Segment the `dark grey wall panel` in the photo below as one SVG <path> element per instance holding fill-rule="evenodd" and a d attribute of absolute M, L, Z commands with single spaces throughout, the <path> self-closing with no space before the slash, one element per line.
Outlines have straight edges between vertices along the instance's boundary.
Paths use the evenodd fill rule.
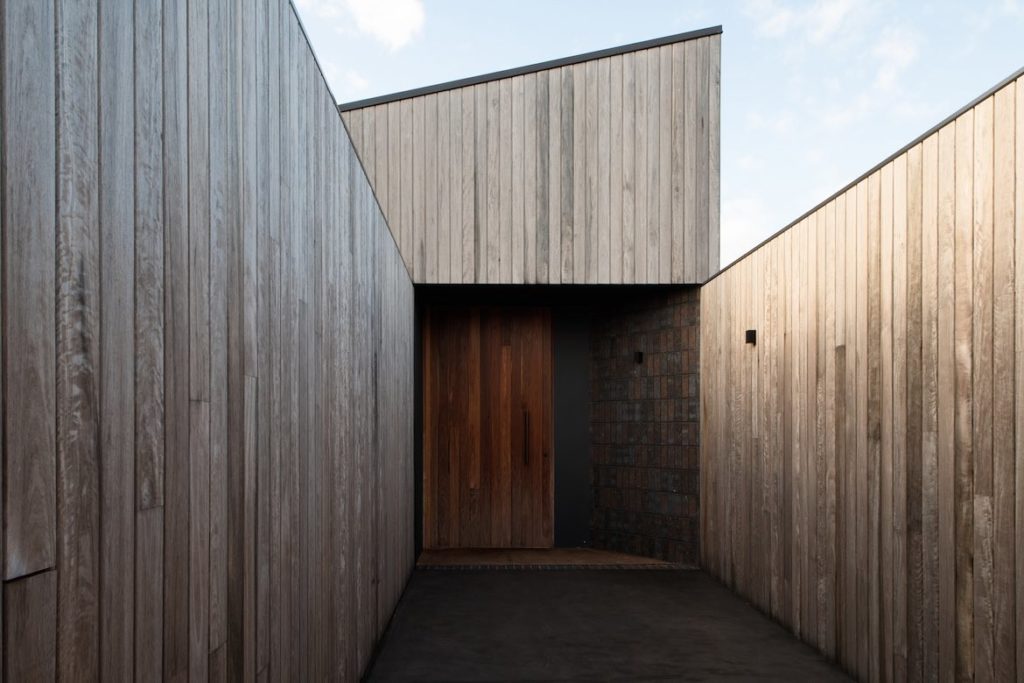
<path fill-rule="evenodd" d="M 590 529 L 593 510 L 593 488 L 591 480 L 590 408 L 591 401 L 590 360 L 590 335 L 592 311 L 587 305 L 556 308 L 552 317 L 553 331 L 553 370 L 554 446 L 557 456 L 554 461 L 555 497 L 554 530 L 556 547 L 590 546 Z"/>

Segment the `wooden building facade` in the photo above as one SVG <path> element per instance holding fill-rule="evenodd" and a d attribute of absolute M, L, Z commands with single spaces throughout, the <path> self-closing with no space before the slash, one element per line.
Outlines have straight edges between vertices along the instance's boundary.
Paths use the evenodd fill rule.
<path fill-rule="evenodd" d="M 686 504 L 688 523 L 699 515 L 699 564 L 863 680 L 1015 680 L 1024 677 L 1024 76 L 1017 74 L 719 274 L 719 27 L 337 106 L 289 0 L 6 0 L 0 5 L 0 680 L 359 679 L 415 562 L 419 491 L 430 545 L 550 546 L 557 536 L 558 405 L 587 404 L 590 386 L 560 404 L 558 318 L 538 293 L 585 291 L 603 321 L 574 351 L 596 370 L 581 438 L 597 438 L 606 531 L 624 532 L 634 499 Z M 641 465 L 676 465 L 700 496 L 671 499 L 661 490 L 621 489 L 614 453 L 636 447 Z M 641 538 L 629 549 L 677 545 L 685 538 Z M 568 285 L 616 285 L 625 296 L 610 310 L 604 289 Z"/>
<path fill-rule="evenodd" d="M 862 680 L 1020 680 L 1024 673 L 1024 74 L 1020 72 L 834 196 L 707 283 L 701 292 L 702 434 L 702 555 L 704 567 Z M 756 343 L 746 343 L 746 330 L 756 331 Z"/>
<path fill-rule="evenodd" d="M 343 105 L 343 117 L 413 279 L 418 284 L 699 284 L 719 270 L 719 177 L 720 27 L 716 27 Z"/>

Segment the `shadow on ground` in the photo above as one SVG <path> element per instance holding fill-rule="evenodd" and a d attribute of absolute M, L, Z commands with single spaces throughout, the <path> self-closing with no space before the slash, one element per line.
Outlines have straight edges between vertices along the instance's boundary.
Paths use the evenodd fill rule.
<path fill-rule="evenodd" d="M 490 570 L 415 570 L 367 679 L 371 681 L 700 681 L 711 680 L 844 681 L 849 679 L 821 656 L 699 570 L 576 570 L 516 571 Z"/>

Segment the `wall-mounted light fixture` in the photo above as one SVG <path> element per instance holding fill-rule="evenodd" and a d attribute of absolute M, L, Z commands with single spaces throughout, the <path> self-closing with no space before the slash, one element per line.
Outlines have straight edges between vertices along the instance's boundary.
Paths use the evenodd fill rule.
<path fill-rule="evenodd" d="M 635 351 L 634 356 L 634 360 L 637 365 L 642 364 L 643 362 L 644 355 L 642 351 Z"/>
<path fill-rule="evenodd" d="M 756 330 L 750 329 L 751 330 L 746 330 L 745 335 L 745 342 L 748 344 L 756 345 Z"/>

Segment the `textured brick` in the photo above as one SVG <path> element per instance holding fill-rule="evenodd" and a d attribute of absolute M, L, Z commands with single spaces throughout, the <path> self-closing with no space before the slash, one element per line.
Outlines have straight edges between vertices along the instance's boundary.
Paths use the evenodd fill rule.
<path fill-rule="evenodd" d="M 699 300 L 696 288 L 683 288 L 655 293 L 623 294 L 608 302 L 595 322 L 591 342 L 592 393 L 591 430 L 595 508 L 592 517 L 592 541 L 595 546 L 690 564 L 699 563 Z M 634 353 L 641 350 L 644 363 L 636 364 Z"/>

